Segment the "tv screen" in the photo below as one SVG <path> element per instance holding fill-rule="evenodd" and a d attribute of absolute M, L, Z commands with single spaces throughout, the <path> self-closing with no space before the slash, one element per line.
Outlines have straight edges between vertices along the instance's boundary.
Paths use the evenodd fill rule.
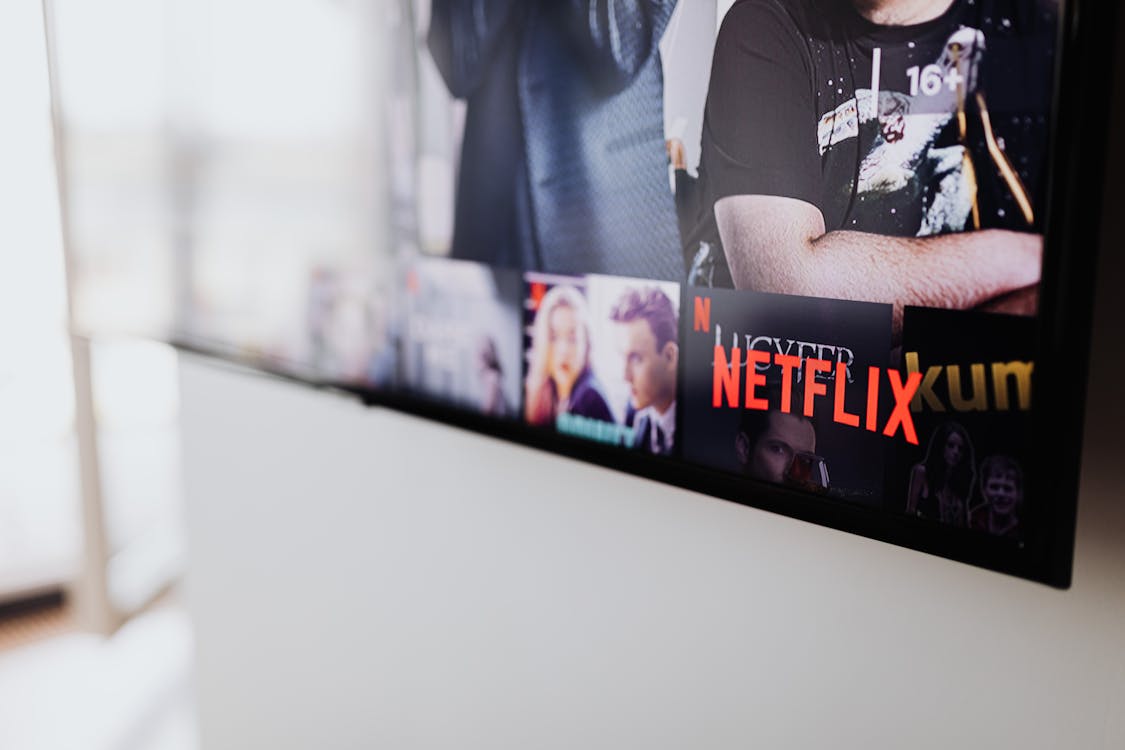
<path fill-rule="evenodd" d="M 331 102 L 322 88 L 334 71 L 314 60 L 319 77 L 298 80 L 330 114 L 333 102 L 358 107 L 349 127 L 311 116 L 306 130 L 275 123 L 246 131 L 244 120 L 212 107 L 211 143 L 243 143 L 239 159 L 216 159 L 182 177 L 198 230 L 187 244 L 194 285 L 171 336 L 181 343 L 254 361 L 270 369 L 353 390 L 369 400 L 765 509 L 1059 586 L 1070 580 L 1091 279 L 1096 242 L 1113 7 L 1063 0 L 392 0 L 388 12 L 364 13 L 355 33 L 317 1 L 284 5 L 335 50 L 330 60 L 355 80 Z M 273 275 L 261 259 L 300 241 Z M 236 268 L 224 248 L 260 259 Z M 304 151 L 279 149 L 280 135 L 301 141 Z M 328 175 L 348 191 L 318 191 Z M 273 330 L 255 346 L 238 337 Z"/>

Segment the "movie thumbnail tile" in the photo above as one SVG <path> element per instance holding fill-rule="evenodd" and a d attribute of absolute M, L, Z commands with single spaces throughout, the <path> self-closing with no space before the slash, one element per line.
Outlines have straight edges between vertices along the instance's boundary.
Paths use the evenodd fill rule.
<path fill-rule="evenodd" d="M 688 461 L 753 479 L 797 488 L 873 506 L 881 502 L 884 477 L 884 454 L 890 440 L 903 438 L 884 436 L 892 412 L 878 389 L 889 391 L 887 367 L 891 360 L 892 307 L 885 305 L 739 291 L 698 289 L 688 293 L 683 339 L 684 372 L 683 457 Z"/>
<path fill-rule="evenodd" d="M 1021 542 L 1026 536 L 1025 469 L 1030 458 L 1033 436 L 1030 416 L 1035 324 L 1025 316 L 907 307 L 903 314 L 903 375 L 916 375 L 920 382 L 909 406 L 918 429 L 919 445 L 897 444 L 888 466 L 887 508 L 953 527 L 968 528 Z"/>
<path fill-rule="evenodd" d="M 299 354 L 286 364 L 285 369 L 299 376 L 341 384 L 379 389 L 395 386 L 395 298 L 393 286 L 394 268 L 390 263 L 374 272 L 369 268 L 338 267 L 324 264 L 314 266 L 308 275 L 304 311 L 304 342 Z"/>
<path fill-rule="evenodd" d="M 520 273 L 475 263 L 438 258 L 417 258 L 404 263 L 401 294 L 402 334 L 400 383 L 406 391 L 478 413 L 499 418 L 517 418 L 520 400 L 520 304 L 522 285 Z"/>
<path fill-rule="evenodd" d="M 530 425 L 551 428 L 562 434 L 657 455 L 671 455 L 678 451 L 677 405 L 679 289 L 678 284 L 596 275 L 575 277 L 528 273 L 524 306 L 525 344 L 524 417 Z"/>

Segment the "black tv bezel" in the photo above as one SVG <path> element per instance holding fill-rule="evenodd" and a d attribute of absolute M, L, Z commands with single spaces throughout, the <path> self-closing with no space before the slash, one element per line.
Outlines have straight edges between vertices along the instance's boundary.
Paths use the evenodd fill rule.
<path fill-rule="evenodd" d="M 1066 0 L 1061 11 L 1048 159 L 1050 180 L 1041 293 L 1037 323 L 1032 418 L 1036 435 L 1027 480 L 1037 497 L 1051 500 L 1031 504 L 1030 537 L 1022 544 L 889 512 L 835 501 L 788 488 L 756 482 L 674 458 L 662 458 L 603 446 L 518 422 L 497 420 L 399 389 L 384 390 L 295 374 L 302 368 L 275 361 L 248 361 L 246 357 L 206 341 L 173 335 L 171 343 L 181 350 L 224 358 L 283 379 L 352 393 L 369 405 L 388 408 L 629 474 L 850 533 L 1064 589 L 1071 584 L 1086 382 L 1089 363 L 1092 296 L 1100 233 L 1108 119 L 1118 13 L 1116 4 L 1086 0 Z"/>

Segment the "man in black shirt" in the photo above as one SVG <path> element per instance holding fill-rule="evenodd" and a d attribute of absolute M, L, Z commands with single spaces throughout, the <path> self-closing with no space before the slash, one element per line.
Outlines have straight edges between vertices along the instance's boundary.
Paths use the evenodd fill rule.
<path fill-rule="evenodd" d="M 961 308 L 984 306 L 1015 312 L 1033 313 L 1042 255 L 1041 225 L 1045 194 L 1045 157 L 1057 8 L 1048 0 L 740 0 L 728 12 L 717 40 L 705 115 L 700 173 L 702 215 L 695 231 L 686 238 L 689 264 L 700 246 L 720 244 L 734 286 L 762 291 L 894 303 L 897 330 L 903 305 Z"/>

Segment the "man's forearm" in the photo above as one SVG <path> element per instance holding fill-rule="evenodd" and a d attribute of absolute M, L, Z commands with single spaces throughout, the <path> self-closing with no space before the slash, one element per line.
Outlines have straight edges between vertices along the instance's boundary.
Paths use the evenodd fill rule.
<path fill-rule="evenodd" d="M 751 247 L 748 252 L 727 252 L 736 286 L 766 291 L 897 304 L 963 309 L 977 306 L 1003 294 L 1038 283 L 1041 263 L 1041 237 L 996 229 L 924 238 L 896 237 L 845 231 L 830 232 L 787 249 Z M 759 239 L 755 245 L 768 244 Z"/>
<path fill-rule="evenodd" d="M 922 238 L 902 238 L 843 231 L 829 233 L 812 243 L 813 269 L 826 259 L 829 267 L 813 270 L 816 282 L 823 286 L 833 278 L 847 277 L 851 264 L 857 264 L 850 278 L 844 278 L 847 285 L 866 286 L 871 301 L 894 302 L 901 304 L 961 309 L 975 307 L 999 295 L 1037 283 L 1041 269 L 1041 238 L 1037 235 L 998 230 L 987 230 Z"/>

